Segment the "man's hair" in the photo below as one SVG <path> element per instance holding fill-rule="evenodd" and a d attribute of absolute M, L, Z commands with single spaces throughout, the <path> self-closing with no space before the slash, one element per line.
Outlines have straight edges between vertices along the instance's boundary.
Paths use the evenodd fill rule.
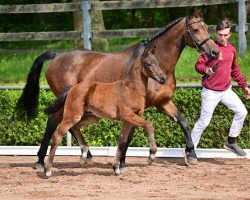
<path fill-rule="evenodd" d="M 232 23 L 229 19 L 225 19 L 221 21 L 217 24 L 216 29 L 216 31 L 224 30 L 225 29 L 230 28 L 230 31 L 231 33 Z"/>

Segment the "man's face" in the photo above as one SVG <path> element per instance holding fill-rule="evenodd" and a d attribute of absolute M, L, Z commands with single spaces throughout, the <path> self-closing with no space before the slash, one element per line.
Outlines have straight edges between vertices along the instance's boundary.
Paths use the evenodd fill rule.
<path fill-rule="evenodd" d="M 217 40 L 220 44 L 225 45 L 227 45 L 229 37 L 231 36 L 230 28 L 225 28 L 227 29 L 217 31 L 216 33 L 217 35 Z"/>

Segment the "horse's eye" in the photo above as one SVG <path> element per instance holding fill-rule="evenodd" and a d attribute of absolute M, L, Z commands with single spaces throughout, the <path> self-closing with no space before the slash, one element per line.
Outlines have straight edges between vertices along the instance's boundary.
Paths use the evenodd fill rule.
<path fill-rule="evenodd" d="M 195 32 L 193 33 L 198 33 L 200 31 L 197 29 L 192 30 Z"/>

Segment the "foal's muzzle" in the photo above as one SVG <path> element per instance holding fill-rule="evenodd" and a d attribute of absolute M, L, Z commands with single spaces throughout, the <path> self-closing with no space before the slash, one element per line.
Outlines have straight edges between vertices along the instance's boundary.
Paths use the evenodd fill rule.
<path fill-rule="evenodd" d="M 165 84 L 166 80 L 166 77 L 165 76 L 161 76 L 159 82 L 161 84 Z"/>

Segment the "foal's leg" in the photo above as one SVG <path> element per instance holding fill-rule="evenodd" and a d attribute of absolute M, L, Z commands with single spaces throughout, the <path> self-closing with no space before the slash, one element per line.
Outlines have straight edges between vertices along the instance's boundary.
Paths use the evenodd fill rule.
<path fill-rule="evenodd" d="M 76 138 L 80 147 L 81 151 L 81 153 L 80 162 L 85 163 L 87 163 L 87 156 L 89 152 L 90 154 L 89 148 L 86 144 L 85 146 L 86 143 L 84 139 L 81 134 L 80 129 L 79 127 L 75 125 L 76 126 L 74 126 L 69 130 L 72 131 L 73 131 Z M 90 153 L 91 157 L 92 159 L 92 156 Z"/>
<path fill-rule="evenodd" d="M 91 113 L 89 112 L 85 112 L 83 117 L 82 117 L 81 121 L 80 121 L 69 130 L 74 132 L 77 131 L 78 131 L 81 137 L 82 143 L 85 144 L 86 144 L 85 140 L 84 139 L 80 133 L 80 129 L 83 125 L 84 126 L 98 122 L 100 119 L 101 118 L 97 117 Z M 80 158 L 80 162 L 82 162 L 84 163 L 86 160 L 88 164 L 92 162 L 92 157 L 93 157 L 89 149 L 87 155 L 87 160 L 82 156 Z M 78 143 L 80 144 L 79 141 Z M 83 151 L 82 152 L 83 154 Z"/>
<path fill-rule="evenodd" d="M 62 122 L 59 126 L 58 130 L 55 131 L 52 138 L 52 142 L 51 147 L 48 158 L 47 162 L 45 166 L 45 170 L 46 176 L 47 178 L 51 176 L 52 174 L 51 170 L 53 161 L 55 154 L 56 150 L 58 146 L 61 142 L 63 137 L 66 133 L 69 130 L 70 126 L 69 124 L 65 124 L 65 122 Z"/>
<path fill-rule="evenodd" d="M 75 103 L 72 99 L 74 99 L 75 95 L 70 95 L 72 96 L 68 96 L 68 100 L 65 105 L 63 119 L 57 130 L 54 133 L 52 139 L 52 143 L 50 151 L 48 158 L 48 162 L 46 164 L 45 169 L 46 177 L 50 177 L 52 175 L 51 171 L 52 165 L 56 150 L 58 146 L 61 142 L 63 137 L 69 129 L 75 125 L 76 123 L 80 121 L 84 113 L 84 107 L 83 105 L 79 103 Z M 83 146 L 83 148 L 86 155 L 87 155 L 88 147 Z M 80 137 L 76 131 L 76 137 L 80 139 Z M 82 98 L 78 98 L 77 100 L 82 100 Z"/>
<path fill-rule="evenodd" d="M 148 163 L 150 166 L 153 162 L 155 158 L 157 150 L 157 148 L 154 135 L 154 127 L 146 120 L 145 120 L 137 115 L 133 113 L 134 114 L 130 114 L 128 118 L 126 118 L 126 122 L 130 123 L 137 126 L 144 127 L 146 130 L 148 134 L 150 145 L 150 156 L 148 158 Z"/>
<path fill-rule="evenodd" d="M 41 144 L 41 145 L 37 154 L 38 156 L 38 161 L 35 163 L 34 168 L 37 169 L 44 169 L 44 160 L 46 156 L 48 147 L 52 136 L 56 129 L 59 123 L 61 122 L 62 118 L 62 112 L 63 114 L 62 108 L 61 110 L 53 114 L 47 121 L 47 125 L 46 130 L 42 139 Z M 84 116 L 86 119 L 81 120 L 85 122 L 81 123 L 83 125 L 89 124 L 99 120 L 101 118 L 95 117 L 93 114 L 92 117 L 89 113 L 89 115 L 85 117 L 85 113 Z M 88 150 L 87 158 L 91 161 L 92 157 L 92 155 L 90 151 Z M 74 131 L 78 131 L 70 129 L 69 131 L 73 136 L 77 141 Z"/>
<path fill-rule="evenodd" d="M 131 112 L 131 113 L 124 117 L 126 123 L 130 123 L 130 124 L 142 127 L 144 127 L 147 131 L 150 143 L 150 155 L 148 158 L 148 163 L 150 166 L 153 162 L 155 158 L 157 150 L 157 147 L 155 142 L 154 133 L 154 129 L 152 125 L 147 121 L 142 118 Z M 128 136 L 128 132 L 126 132 L 127 128 L 126 126 L 123 126 L 122 131 L 120 136 L 118 148 L 115 157 L 113 167 L 115 174 L 118 175 L 120 174 L 119 163 L 119 159 L 120 161 L 121 154 L 124 150 L 126 146 Z"/>
<path fill-rule="evenodd" d="M 167 115 L 173 118 L 181 127 L 185 135 L 186 146 L 184 158 L 187 165 L 195 164 L 197 161 L 197 157 L 194 149 L 194 145 L 191 136 L 191 134 L 188 123 L 187 122 L 182 115 L 177 109 L 173 102 L 171 100 L 169 103 L 162 106 L 158 107 L 157 108 Z"/>
<path fill-rule="evenodd" d="M 64 117 L 59 127 L 54 133 L 52 138 L 52 142 L 50 152 L 48 158 L 48 160 L 45 167 L 46 177 L 50 177 L 52 175 L 51 171 L 52 165 L 56 150 L 58 146 L 61 142 L 63 137 L 70 128 L 74 125 L 81 119 L 82 113 L 80 109 L 78 110 L 80 111 L 73 116 L 71 115 Z M 88 147 L 83 144 L 81 144 L 85 157 L 87 157 L 87 155 Z M 80 136 L 77 131 L 76 134 L 76 138 L 81 142 Z"/>

